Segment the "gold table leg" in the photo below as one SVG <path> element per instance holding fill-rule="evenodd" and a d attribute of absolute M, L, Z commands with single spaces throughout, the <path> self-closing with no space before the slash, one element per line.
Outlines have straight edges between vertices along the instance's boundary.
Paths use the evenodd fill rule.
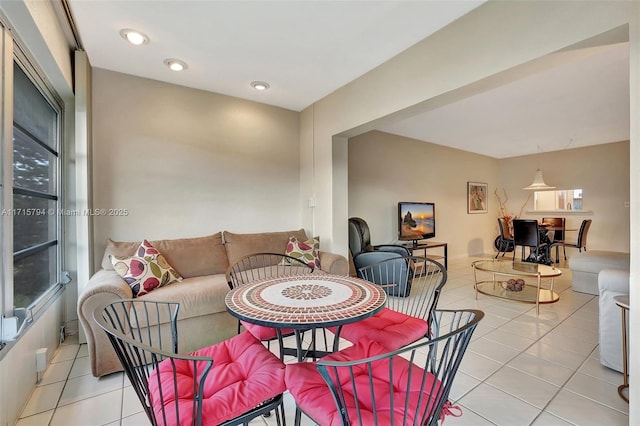
<path fill-rule="evenodd" d="M 628 389 L 629 385 L 628 380 L 627 340 L 627 322 L 626 317 L 627 309 L 621 306 L 622 314 L 622 341 L 623 363 L 623 384 L 618 387 L 618 394 L 625 402 L 629 403 L 628 397 L 623 393 L 624 389 Z"/>

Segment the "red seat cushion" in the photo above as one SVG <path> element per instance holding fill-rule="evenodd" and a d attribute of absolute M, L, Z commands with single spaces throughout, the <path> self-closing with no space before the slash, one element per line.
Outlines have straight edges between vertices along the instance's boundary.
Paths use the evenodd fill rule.
<path fill-rule="evenodd" d="M 277 332 L 275 328 L 249 323 L 250 322 L 240 321 L 243 327 L 253 335 L 257 339 L 261 341 L 265 341 L 272 340 L 277 338 Z M 294 333 L 294 329 L 281 329 L 282 336 L 286 336 L 290 335 Z"/>
<path fill-rule="evenodd" d="M 341 425 L 341 418 L 328 386 L 319 373 L 314 363 L 305 362 L 286 365 L 285 381 L 290 392 L 299 408 L 313 419 L 323 425 Z M 423 370 L 415 365 L 412 370 L 410 383 L 408 374 L 411 363 L 404 358 L 398 356 L 393 358 L 394 419 L 397 424 L 405 413 L 406 391 L 409 387 L 409 406 L 406 424 L 413 424 L 418 404 L 423 408 L 419 411 L 424 411 L 426 404 L 433 404 L 432 398 L 419 394 Z M 346 368 L 339 369 L 340 385 L 345 394 L 346 408 L 352 423 L 366 425 L 375 424 L 371 398 L 369 374 L 366 363 L 354 368 L 355 384 L 358 390 L 358 402 L 360 409 L 361 422 L 354 421 L 357 417 L 356 405 L 353 391 L 354 385 Z M 376 399 L 376 414 L 379 425 L 392 424 L 391 417 L 392 410 L 389 392 L 390 387 L 389 358 L 372 363 L 372 373 Z M 327 356 L 322 360 L 344 361 L 362 359 L 388 352 L 385 348 L 375 342 L 364 339 L 349 348 Z M 441 390 L 440 382 L 429 372 L 425 389 Z M 447 401 L 440 420 L 450 413 L 451 405 Z"/>
<path fill-rule="evenodd" d="M 384 307 L 380 312 L 369 318 L 343 326 L 339 336 L 348 340 L 353 343 L 358 342 L 364 338 L 377 342 L 389 351 L 393 351 L 414 342 L 427 335 L 429 328 L 428 324 L 425 320 L 407 315 Z"/>
<path fill-rule="evenodd" d="M 284 379 L 285 365 L 248 332 L 244 332 L 232 338 L 212 346 L 195 351 L 191 355 L 212 357 L 214 361 L 213 366 L 206 379 L 203 392 L 202 424 L 218 424 L 236 417 L 248 411 L 264 401 L 283 393 L 286 389 Z M 176 360 L 177 380 L 177 396 L 174 387 L 171 360 L 166 360 L 159 364 L 149 381 L 152 405 L 157 418 L 162 423 L 162 415 L 159 405 L 159 389 L 156 374 L 160 375 L 165 406 L 169 406 L 165 413 L 168 417 L 167 424 L 176 425 L 174 401 L 178 400 L 181 424 L 192 425 L 192 411 L 194 368 L 190 361 Z"/>

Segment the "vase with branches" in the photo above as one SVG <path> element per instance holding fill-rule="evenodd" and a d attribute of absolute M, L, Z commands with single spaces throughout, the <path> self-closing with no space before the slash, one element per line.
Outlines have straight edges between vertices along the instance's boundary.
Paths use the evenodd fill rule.
<path fill-rule="evenodd" d="M 498 202 L 499 207 L 498 212 L 500 218 L 504 219 L 505 223 L 507 226 L 511 235 L 513 235 L 513 219 L 516 219 L 522 216 L 523 212 L 531 197 L 531 193 L 522 205 L 517 215 L 515 215 L 507 209 L 508 195 L 506 190 L 502 187 L 503 196 L 502 198 L 496 187 L 495 192 L 494 192 Z"/>

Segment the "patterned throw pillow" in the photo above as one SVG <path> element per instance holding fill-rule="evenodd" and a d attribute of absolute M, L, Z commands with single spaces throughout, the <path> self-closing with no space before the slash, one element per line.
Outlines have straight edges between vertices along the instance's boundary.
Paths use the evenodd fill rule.
<path fill-rule="evenodd" d="M 111 256 L 111 261 L 116 272 L 129 284 L 132 289 L 134 298 L 144 295 L 157 288 L 175 282 L 182 281 L 182 276 L 174 269 L 169 265 L 163 255 L 145 239 L 138 248 L 133 256 L 127 257 Z"/>
<path fill-rule="evenodd" d="M 291 236 L 289 239 L 285 252 L 285 254 L 300 260 L 314 269 L 316 268 L 320 268 L 319 249 L 319 239 L 318 237 L 302 242 L 295 237 Z"/>

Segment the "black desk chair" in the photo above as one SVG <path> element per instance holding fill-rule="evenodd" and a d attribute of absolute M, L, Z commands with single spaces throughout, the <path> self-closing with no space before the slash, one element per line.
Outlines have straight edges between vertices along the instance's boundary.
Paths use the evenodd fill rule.
<path fill-rule="evenodd" d="M 514 237 L 514 247 L 513 260 L 515 260 L 516 246 L 522 246 L 521 257 L 522 261 L 550 264 L 549 245 L 541 241 L 540 230 L 537 220 L 529 219 L 513 219 Z M 529 256 L 525 259 L 525 247 L 529 247 L 531 251 Z"/>

